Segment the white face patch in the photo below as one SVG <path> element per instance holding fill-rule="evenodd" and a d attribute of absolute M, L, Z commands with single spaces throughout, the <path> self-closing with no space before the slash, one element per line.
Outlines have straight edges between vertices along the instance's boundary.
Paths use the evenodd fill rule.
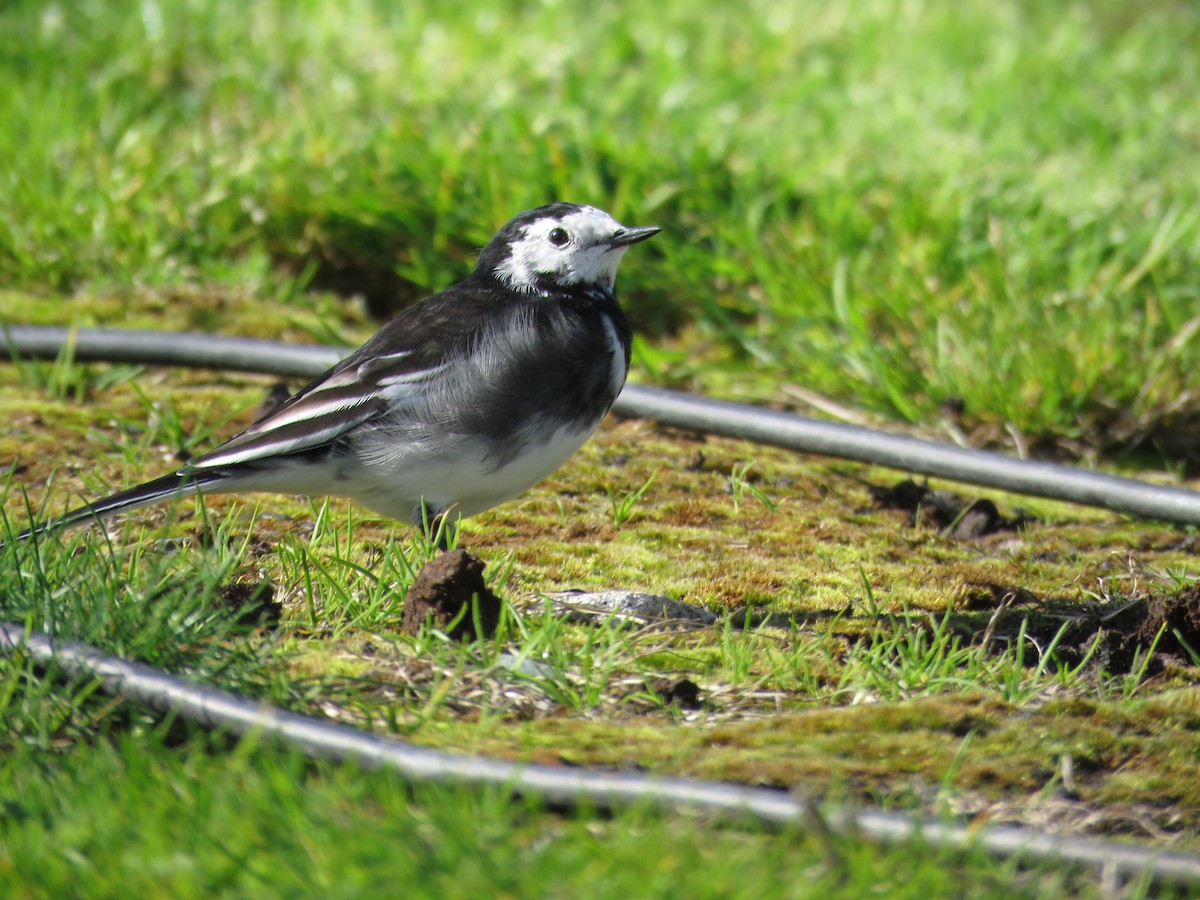
<path fill-rule="evenodd" d="M 627 246 L 613 246 L 608 241 L 623 229 L 622 225 L 602 210 L 586 206 L 561 218 L 549 217 L 537 220 L 524 227 L 523 234 L 511 244 L 510 256 L 495 268 L 496 275 L 516 290 L 535 291 L 540 279 L 549 278 L 563 286 L 595 286 L 610 290 L 613 285 L 618 267 Z"/>

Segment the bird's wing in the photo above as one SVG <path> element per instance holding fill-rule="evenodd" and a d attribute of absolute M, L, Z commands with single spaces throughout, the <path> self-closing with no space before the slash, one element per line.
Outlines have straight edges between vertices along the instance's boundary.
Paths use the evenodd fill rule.
<path fill-rule="evenodd" d="M 428 317 L 428 311 L 420 318 L 399 315 L 361 348 L 235 437 L 189 464 L 190 470 L 220 468 L 326 448 L 347 433 L 404 405 L 405 398 L 419 396 L 450 367 L 452 361 L 470 346 L 470 329 L 446 328 L 446 317 Z"/>

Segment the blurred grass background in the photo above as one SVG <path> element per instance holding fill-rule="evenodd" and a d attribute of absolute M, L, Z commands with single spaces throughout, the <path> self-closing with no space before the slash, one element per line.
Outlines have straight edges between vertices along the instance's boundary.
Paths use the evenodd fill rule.
<path fill-rule="evenodd" d="M 663 224 L 667 234 L 625 263 L 621 289 L 641 334 L 636 378 L 763 400 L 779 400 L 790 383 L 888 418 L 928 423 L 943 419 L 987 442 L 1009 431 L 1023 443 L 1074 441 L 1100 451 L 1157 443 L 1168 461 L 1188 456 L 1194 415 L 1200 205 L 1195 157 L 1200 137 L 1200 11 L 1172 2 L 917 2 L 690 4 L 491 3 L 458 7 L 429 2 L 9 2 L 0 15 L 0 276 L 11 289 L 66 299 L 79 292 L 229 286 L 263 299 L 303 303 L 310 289 L 362 295 L 378 317 L 460 278 L 493 231 L 516 212 L 557 198 L 597 204 L 633 224 Z"/>

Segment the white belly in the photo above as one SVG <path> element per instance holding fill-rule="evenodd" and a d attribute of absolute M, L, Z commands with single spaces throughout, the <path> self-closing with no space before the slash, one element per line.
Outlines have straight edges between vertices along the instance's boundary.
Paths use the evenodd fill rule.
<path fill-rule="evenodd" d="M 407 520 L 418 514 L 422 499 L 434 508 L 453 509 L 458 515 L 469 516 L 514 498 L 558 468 L 578 450 L 595 429 L 589 422 L 585 428 L 561 428 L 552 433 L 549 439 L 537 445 L 528 442 L 525 449 L 504 465 L 493 470 L 478 446 L 465 440 L 460 448 L 448 449 L 443 445 L 427 455 L 410 446 L 383 461 L 377 453 L 372 465 L 356 467 L 337 487 L 337 491 L 388 517 Z"/>

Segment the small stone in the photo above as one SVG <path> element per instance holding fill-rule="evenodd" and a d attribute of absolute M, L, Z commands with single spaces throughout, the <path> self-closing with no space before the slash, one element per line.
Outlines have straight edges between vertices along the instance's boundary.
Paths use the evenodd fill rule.
<path fill-rule="evenodd" d="M 967 507 L 958 519 L 957 523 L 950 526 L 950 536 L 957 539 L 967 540 L 976 539 L 1000 530 L 1007 524 L 992 501 L 987 499 L 977 499 Z"/>
<path fill-rule="evenodd" d="M 605 618 L 647 620 L 665 619 L 690 621 L 705 624 L 716 622 L 716 615 L 699 607 L 659 595 L 634 590 L 610 590 L 598 592 L 570 591 L 547 594 L 556 612 L 573 621 L 601 619 Z"/>
<path fill-rule="evenodd" d="M 511 653 L 501 653 L 497 658 L 497 664 L 508 671 L 528 677 L 546 679 L 552 678 L 559 674 L 555 668 Z"/>

